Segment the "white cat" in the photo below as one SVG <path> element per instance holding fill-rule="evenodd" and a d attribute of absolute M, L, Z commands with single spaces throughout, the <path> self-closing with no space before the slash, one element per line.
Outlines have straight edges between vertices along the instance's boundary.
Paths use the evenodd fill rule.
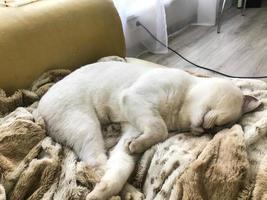
<path fill-rule="evenodd" d="M 80 158 L 89 165 L 101 168 L 106 170 L 101 180 L 87 197 L 87 200 L 103 200 L 120 192 L 134 168 L 137 153 L 141 153 L 153 145 L 167 138 L 168 130 L 190 130 L 197 134 L 202 134 L 204 130 L 234 122 L 244 113 L 251 111 L 259 106 L 260 102 L 256 98 L 243 95 L 240 89 L 234 85 L 231 81 L 217 78 L 198 78 L 178 69 L 164 68 L 155 68 L 138 64 L 131 64 L 123 62 L 109 61 L 111 62 L 101 62 L 85 66 L 75 71 L 54 85 L 42 98 L 38 107 L 38 112 L 45 120 L 48 132 L 54 139 L 73 148 Z M 122 137 L 111 153 L 107 161 L 103 138 L 101 131 L 101 125 L 113 122 L 122 123 Z"/>

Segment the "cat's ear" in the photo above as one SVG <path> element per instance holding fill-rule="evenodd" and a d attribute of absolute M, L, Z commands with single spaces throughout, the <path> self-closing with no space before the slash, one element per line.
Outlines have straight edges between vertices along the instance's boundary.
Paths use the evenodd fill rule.
<path fill-rule="evenodd" d="M 242 112 L 245 113 L 250 112 L 254 110 L 260 106 L 261 104 L 261 102 L 256 98 L 252 96 L 248 95 L 244 95 L 244 99 L 242 108 Z"/>

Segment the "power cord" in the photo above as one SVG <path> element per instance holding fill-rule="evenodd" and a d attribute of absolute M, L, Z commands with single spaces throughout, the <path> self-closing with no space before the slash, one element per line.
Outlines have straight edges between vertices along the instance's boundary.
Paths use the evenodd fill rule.
<path fill-rule="evenodd" d="M 248 79 L 263 79 L 267 78 L 267 76 L 258 76 L 254 77 L 246 76 L 235 76 L 226 74 L 209 68 L 204 67 L 194 63 L 186 58 L 182 55 L 170 47 L 166 45 L 162 42 L 147 28 L 139 21 L 137 21 L 136 24 L 137 27 L 142 27 L 152 38 L 163 46 L 167 48 L 174 53 L 189 63 L 195 66 L 195 67 L 203 69 L 220 75 L 230 78 Z"/>

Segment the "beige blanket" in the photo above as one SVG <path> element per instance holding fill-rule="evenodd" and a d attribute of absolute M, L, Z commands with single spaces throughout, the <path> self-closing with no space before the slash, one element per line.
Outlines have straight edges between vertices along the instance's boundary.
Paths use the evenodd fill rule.
<path fill-rule="evenodd" d="M 167 199 L 175 200 L 180 199 L 204 200 L 209 199 L 218 200 L 223 199 L 227 200 L 240 199 L 267 199 L 267 106 L 267 86 L 263 81 L 249 80 L 235 80 L 236 84 L 246 93 L 253 95 L 261 100 L 263 104 L 257 111 L 244 115 L 238 124 L 230 129 L 225 129 L 214 136 L 209 134 L 199 137 L 192 136 L 188 133 L 182 134 L 174 134 L 166 141 L 153 147 L 145 152 L 138 163 L 134 172 L 129 182 L 142 192 L 148 200 L 156 199 L 160 200 Z M 51 138 L 47 137 L 43 120 L 34 118 L 32 112 L 36 108 L 37 102 L 50 86 L 70 72 L 66 70 L 56 70 L 46 73 L 34 82 L 32 88 L 28 90 L 20 90 L 8 98 L 4 91 L 0 89 L 0 200 L 9 199 L 15 200 L 30 199 L 34 200 L 41 199 L 45 200 L 52 199 L 60 200 L 69 199 L 85 199 L 86 194 L 91 190 L 100 177 L 94 169 L 84 165 L 70 149 L 54 142 Z M 115 125 L 103 127 L 106 137 L 106 145 L 109 149 L 119 136 L 119 127 Z M 112 199 L 138 199 L 137 190 L 126 190 L 133 187 L 126 187 L 121 195 Z"/>

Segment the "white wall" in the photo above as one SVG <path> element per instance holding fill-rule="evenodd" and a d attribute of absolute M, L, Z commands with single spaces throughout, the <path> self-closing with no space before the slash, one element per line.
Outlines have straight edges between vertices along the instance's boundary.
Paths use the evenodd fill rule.
<path fill-rule="evenodd" d="M 182 27 L 188 24 L 205 25 L 211 26 L 216 24 L 217 7 L 219 3 L 220 0 L 164 0 L 168 2 L 169 2 L 166 6 L 166 15 L 167 19 L 168 31 L 170 34 L 177 31 L 178 30 Z M 227 9 L 231 7 L 233 0 L 227 0 L 226 2 L 225 9 Z"/>
<path fill-rule="evenodd" d="M 196 22 L 197 18 L 198 0 L 169 0 L 165 7 L 166 9 L 166 15 L 168 31 L 169 34 L 175 32 L 185 25 L 190 24 Z"/>
<path fill-rule="evenodd" d="M 198 5 L 197 24 L 200 25 L 215 25 L 216 21 L 216 16 L 217 12 L 216 11 L 218 0 L 198 0 Z"/>
<path fill-rule="evenodd" d="M 221 0 L 198 0 L 197 23 L 199 25 L 206 25 L 211 26 L 216 24 L 216 20 L 218 9 L 219 4 Z M 233 2 L 233 0 L 227 0 L 225 4 L 225 6 L 224 10 L 226 10 L 230 8 Z"/>

